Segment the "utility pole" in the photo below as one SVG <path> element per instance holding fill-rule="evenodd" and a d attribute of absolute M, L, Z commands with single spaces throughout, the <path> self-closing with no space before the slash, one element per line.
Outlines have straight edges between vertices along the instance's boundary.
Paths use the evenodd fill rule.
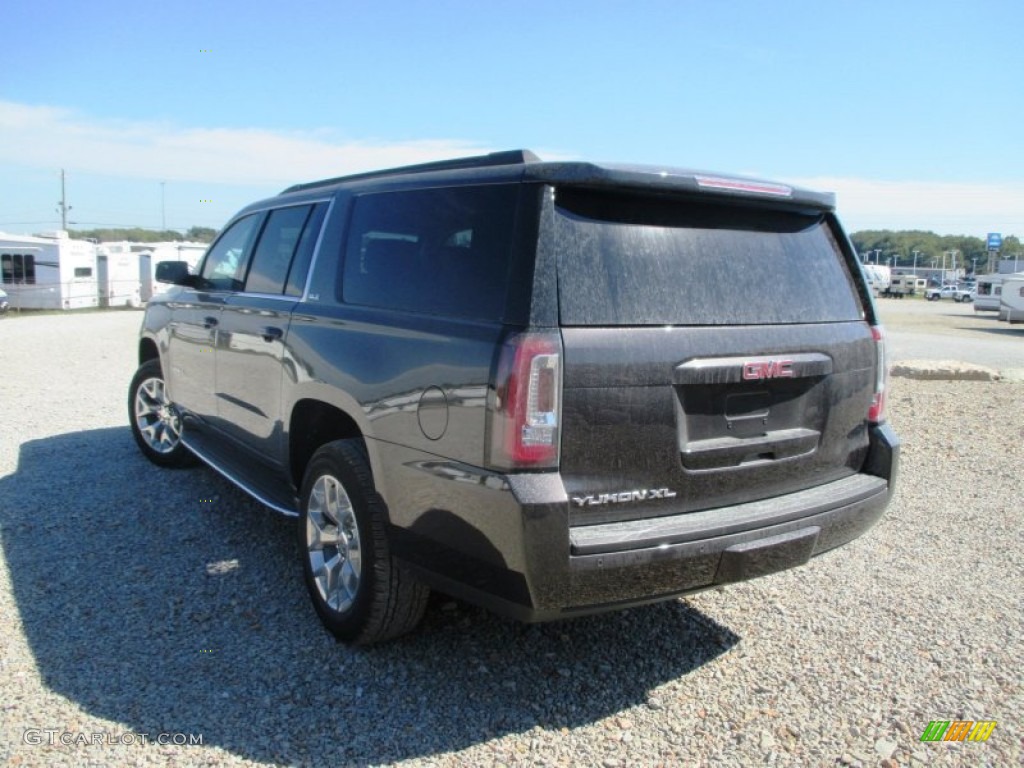
<path fill-rule="evenodd" d="M 65 187 L 65 173 L 64 169 L 61 169 L 61 198 L 58 204 L 57 210 L 61 215 L 61 230 L 67 230 L 67 214 L 72 208 L 72 206 L 67 205 Z"/>
<path fill-rule="evenodd" d="M 161 219 L 162 223 L 161 230 L 166 231 L 165 203 L 165 182 L 161 181 Z"/>

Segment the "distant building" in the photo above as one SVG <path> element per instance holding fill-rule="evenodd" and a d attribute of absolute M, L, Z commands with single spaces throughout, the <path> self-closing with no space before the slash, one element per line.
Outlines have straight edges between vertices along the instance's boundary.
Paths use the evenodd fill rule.
<path fill-rule="evenodd" d="M 1012 274 L 1024 271 L 1024 254 L 1020 254 L 1012 258 L 1007 258 L 999 260 L 997 264 L 997 274 Z"/>

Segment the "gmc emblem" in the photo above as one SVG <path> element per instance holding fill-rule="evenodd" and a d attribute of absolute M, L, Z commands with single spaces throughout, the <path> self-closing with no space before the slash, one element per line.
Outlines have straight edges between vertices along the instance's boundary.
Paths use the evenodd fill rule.
<path fill-rule="evenodd" d="M 778 378 L 791 378 L 795 376 L 792 368 L 793 360 L 787 359 L 783 360 L 755 361 L 743 363 L 742 376 L 744 380 L 758 380 Z"/>

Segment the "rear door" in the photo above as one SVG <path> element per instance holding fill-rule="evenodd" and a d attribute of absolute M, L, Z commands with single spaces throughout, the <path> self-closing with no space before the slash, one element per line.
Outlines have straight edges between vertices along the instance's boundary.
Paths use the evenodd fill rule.
<path fill-rule="evenodd" d="M 574 525 L 709 509 L 783 494 L 855 474 L 863 461 L 868 441 L 866 416 L 873 392 L 875 349 L 854 280 L 844 259 L 833 220 L 824 211 L 775 209 L 736 202 L 668 198 L 559 188 L 552 223 L 541 235 L 557 242 L 559 310 L 565 357 L 561 472 L 570 498 Z"/>
<path fill-rule="evenodd" d="M 327 205 L 310 203 L 271 210 L 266 217 L 240 290 L 227 296 L 220 317 L 216 366 L 217 422 L 219 427 L 261 455 L 283 462 L 281 398 L 283 373 L 282 360 L 293 308 L 303 293 L 308 269 Z"/>

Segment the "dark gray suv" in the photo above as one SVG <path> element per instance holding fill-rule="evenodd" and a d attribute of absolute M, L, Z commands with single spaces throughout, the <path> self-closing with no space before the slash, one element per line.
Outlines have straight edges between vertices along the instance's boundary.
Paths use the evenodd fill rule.
<path fill-rule="evenodd" d="M 159 465 L 183 466 L 199 458 L 268 506 L 296 518 L 304 571 L 312 601 L 325 625 L 342 640 L 367 644 L 407 632 L 420 620 L 431 587 L 526 621 L 558 619 L 655 601 L 787 569 L 854 539 L 878 521 L 891 495 L 898 462 L 898 441 L 885 422 L 884 337 L 856 257 L 833 212 L 833 197 L 774 183 L 668 169 L 540 161 L 529 152 L 515 151 L 302 184 L 243 210 L 221 232 L 193 276 L 182 262 L 161 263 L 158 277 L 175 285 L 147 305 L 129 400 L 131 427 L 142 453 Z"/>

